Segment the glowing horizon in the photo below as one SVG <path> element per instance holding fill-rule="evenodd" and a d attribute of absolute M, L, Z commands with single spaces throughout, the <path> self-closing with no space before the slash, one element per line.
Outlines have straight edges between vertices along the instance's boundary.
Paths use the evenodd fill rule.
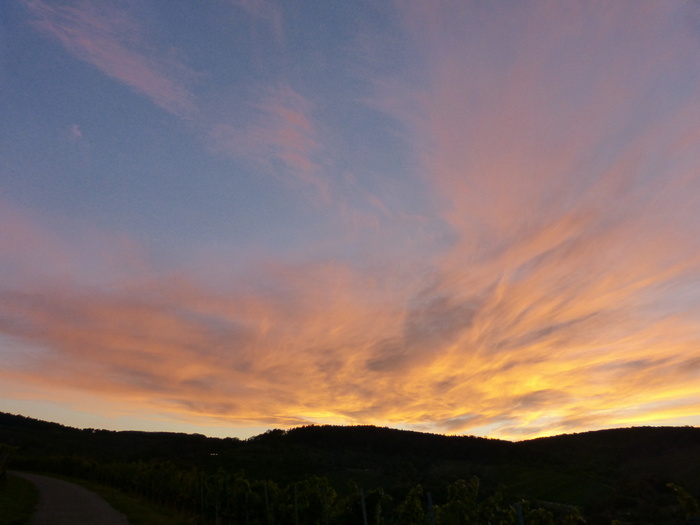
<path fill-rule="evenodd" d="M 584 3 L 534 1 L 505 6 L 479 2 L 363 2 L 319 7 L 303 1 L 223 0 L 196 7 L 165 2 L 12 0 L 0 10 L 0 90 L 0 295 L 0 409 L 75 426 L 173 430 L 239 437 L 306 424 L 369 424 L 426 431 L 515 439 L 634 425 L 700 425 L 700 104 L 700 10 L 686 2 Z"/>

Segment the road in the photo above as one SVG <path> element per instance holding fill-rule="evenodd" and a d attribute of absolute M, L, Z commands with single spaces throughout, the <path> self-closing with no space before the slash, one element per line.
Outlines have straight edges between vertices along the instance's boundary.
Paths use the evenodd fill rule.
<path fill-rule="evenodd" d="M 128 520 L 124 515 L 118 512 L 98 495 L 78 485 L 54 478 L 29 473 L 13 472 L 13 474 L 24 478 L 32 483 L 39 489 L 40 496 L 37 508 L 31 520 L 31 525 L 129 525 Z"/>

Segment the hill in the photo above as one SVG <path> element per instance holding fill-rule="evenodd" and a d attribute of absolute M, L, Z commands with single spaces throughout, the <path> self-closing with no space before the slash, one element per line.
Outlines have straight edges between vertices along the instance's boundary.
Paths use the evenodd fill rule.
<path fill-rule="evenodd" d="M 668 483 L 679 485 L 696 497 L 700 494 L 700 429 L 691 427 L 645 427 L 604 430 L 514 442 L 468 436 L 446 436 L 370 426 L 311 426 L 285 430 L 273 430 L 246 440 L 211 438 L 195 434 L 78 429 L 0 412 L 0 442 L 17 447 L 14 462 L 17 467 L 51 470 L 74 468 L 77 475 L 101 465 L 165 465 L 180 472 L 196 470 L 213 476 L 218 472 L 234 473 L 249 480 L 268 480 L 283 486 L 321 477 L 341 495 L 360 487 L 367 491 L 379 491 L 398 501 L 419 484 L 439 502 L 446 501 L 456 481 L 478 478 L 483 494 L 499 493 L 509 501 L 529 500 L 547 505 L 580 506 L 590 523 L 610 523 L 613 518 L 638 523 L 671 523 L 683 514 Z"/>

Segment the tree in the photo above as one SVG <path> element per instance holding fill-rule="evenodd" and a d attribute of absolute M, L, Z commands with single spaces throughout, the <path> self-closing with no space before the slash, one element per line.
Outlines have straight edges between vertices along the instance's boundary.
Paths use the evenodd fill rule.
<path fill-rule="evenodd" d="M 398 507 L 396 511 L 396 516 L 395 523 L 400 523 L 403 525 L 424 525 L 426 522 L 426 515 L 422 504 L 423 494 L 423 490 L 421 485 L 417 485 L 411 489 L 402 503 Z"/>
<path fill-rule="evenodd" d="M 700 506 L 697 500 L 684 489 L 678 485 L 672 483 L 668 483 L 667 486 L 673 490 L 679 503 L 683 508 L 690 523 L 696 524 L 700 524 Z"/>

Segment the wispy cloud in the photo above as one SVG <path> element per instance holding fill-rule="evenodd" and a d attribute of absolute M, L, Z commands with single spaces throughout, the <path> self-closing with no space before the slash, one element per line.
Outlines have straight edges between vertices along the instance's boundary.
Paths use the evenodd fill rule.
<path fill-rule="evenodd" d="M 438 7 L 408 3 L 403 16 L 408 31 L 415 37 L 427 74 L 410 96 L 414 107 L 386 105 L 414 134 L 414 144 L 424 175 L 447 202 L 443 215 L 460 238 L 441 262 L 442 282 L 435 297 L 451 294 L 461 299 L 460 290 L 470 289 L 481 308 L 465 317 L 453 351 L 456 360 L 444 370 L 460 370 L 458 357 L 476 372 L 468 382 L 480 386 L 488 376 L 491 394 L 481 393 L 482 413 L 495 411 L 515 423 L 502 429 L 526 428 L 525 432 L 561 430 L 585 397 L 591 414 L 604 414 L 604 421 L 627 420 L 621 407 L 643 403 L 630 381 L 644 382 L 642 371 L 628 369 L 624 377 L 594 370 L 596 363 L 622 356 L 644 360 L 663 356 L 678 365 L 700 337 L 691 320 L 699 305 L 698 268 L 700 245 L 694 238 L 697 225 L 687 195 L 696 193 L 699 181 L 693 171 L 700 158 L 687 150 L 688 137 L 695 136 L 697 107 L 680 74 L 693 58 L 686 52 L 695 36 L 659 6 L 645 4 L 633 9 L 593 4 L 572 9 L 555 3 L 522 4 L 506 11 L 465 4 Z M 652 360 L 650 368 L 664 376 L 667 387 L 676 380 L 692 405 L 698 396 L 674 370 Z M 683 286 L 691 287 L 680 307 L 673 307 Z M 509 366 L 520 361 L 524 354 L 535 366 Z M 562 395 L 549 399 L 536 393 L 557 391 Z M 519 403 L 537 394 L 538 405 Z M 456 420 L 472 427 L 471 417 Z M 684 343 L 671 343 L 681 333 Z M 683 149 L 683 161 L 673 153 Z"/>
<path fill-rule="evenodd" d="M 60 42 L 66 50 L 77 58 L 93 65 L 109 76 L 150 98 L 154 103 L 170 113 L 193 122 L 193 132 L 201 134 L 211 150 L 248 162 L 255 168 L 283 180 L 296 180 L 314 186 L 327 203 L 330 198 L 329 181 L 321 171 L 321 124 L 313 115 L 313 106 L 309 99 L 293 88 L 287 80 L 254 82 L 256 90 L 244 88 L 240 85 L 212 86 L 207 88 L 235 93 L 235 115 L 229 116 L 221 106 L 211 107 L 213 102 L 197 98 L 191 88 L 204 77 L 185 65 L 171 50 L 163 51 L 150 42 L 148 32 L 130 10 L 83 0 L 74 0 L 63 6 L 40 0 L 26 0 L 26 5 L 34 17 L 33 24 L 44 33 Z M 229 3 L 251 19 L 262 21 L 270 26 L 279 45 L 284 39 L 282 12 L 275 4 L 262 0 L 237 0 Z M 209 115 L 199 107 L 209 107 Z M 73 133 L 80 130 L 74 126 Z"/>
<path fill-rule="evenodd" d="M 82 132 L 80 128 L 77 124 L 72 124 L 70 128 L 70 132 L 72 137 L 77 140 L 79 140 L 83 138 L 83 136 Z"/>
<path fill-rule="evenodd" d="M 252 116 L 245 121 L 234 124 L 222 123 L 214 126 L 210 134 L 211 144 L 213 149 L 234 157 L 244 159 L 267 172 L 284 179 L 289 176 L 316 187 L 324 198 L 328 199 L 328 181 L 324 178 L 320 161 L 321 145 L 319 135 L 319 124 L 313 117 L 313 107 L 310 101 L 287 84 L 283 83 L 273 89 L 265 91 L 257 102 L 250 105 Z"/>
<path fill-rule="evenodd" d="M 107 4 L 75 0 L 66 5 L 49 3 L 42 0 L 24 0 L 34 18 L 35 26 L 62 44 L 66 50 L 78 58 L 97 67 L 109 76 L 150 98 L 153 102 L 167 111 L 181 117 L 189 118 L 197 111 L 194 97 L 189 88 L 198 77 L 195 72 L 168 54 L 157 51 L 150 46 L 137 20 L 128 12 Z"/>
<path fill-rule="evenodd" d="M 366 259 L 297 254 L 295 262 L 261 256 L 214 288 L 200 269 L 151 272 L 147 254 L 133 245 L 104 242 L 102 281 L 70 278 L 84 249 L 17 211 L 0 217 L 0 264 L 11 268 L 0 283 L 0 335 L 31 352 L 13 353 L 12 368 L 0 370 L 4 385 L 36 383 L 59 392 L 77 389 L 129 405 L 134 399 L 177 417 L 212 416 L 223 423 L 286 426 L 310 421 L 391 424 L 449 432 L 473 432 L 515 438 L 609 426 L 675 421 L 698 413 L 700 366 L 700 239 L 696 205 L 700 182 L 698 87 L 683 74 L 700 66 L 692 53 L 695 36 L 660 4 L 633 4 L 534 2 L 504 8 L 486 3 L 408 3 L 400 8 L 405 31 L 415 49 L 415 70 L 375 85 L 391 90 L 391 97 L 379 93 L 373 103 L 400 121 L 415 156 L 415 166 L 437 206 L 431 219 L 450 233 L 438 243 L 424 240 L 430 232 L 413 227 L 419 220 L 402 225 L 407 245 L 393 251 L 394 230 L 377 221 L 371 235 L 355 236 L 347 252 L 373 254 Z M 241 119 L 222 117 L 208 135 L 213 149 L 330 194 L 321 156 L 324 135 L 312 102 L 286 81 L 256 97 Z M 34 11 L 49 10 L 45 29 L 80 49 L 75 36 L 102 19 L 33 1 Z M 64 272 L 44 271 L 56 254 L 65 254 Z M 246 2 L 242 8 L 272 17 L 263 3 Z M 131 261 L 128 272 L 112 261 Z M 440 246 L 429 254 L 415 247 Z"/>
<path fill-rule="evenodd" d="M 128 413 L 131 402 L 183 419 L 208 416 L 223 424 L 288 426 L 311 422 L 396 424 L 448 432 L 487 430 L 488 434 L 515 438 L 591 427 L 641 423 L 652 417 L 679 417 L 699 402 L 696 389 L 698 374 L 696 310 L 644 316 L 628 287 L 619 290 L 614 276 L 601 271 L 585 285 L 572 278 L 573 288 L 550 282 L 546 274 L 554 269 L 546 265 L 519 277 L 502 278 L 489 286 L 453 275 L 430 275 L 430 284 L 409 274 L 369 274 L 338 263 L 292 264 L 263 260 L 248 275 L 235 277 L 229 289 L 211 290 L 190 273 L 161 277 L 146 272 L 110 281 L 109 286 L 76 282 L 61 275 L 36 283 L 24 278 L 21 288 L 4 281 L 0 295 L 0 330 L 6 342 L 37 350 L 14 355 L 10 366 L 2 371 L 6 392 L 18 381 L 61 392 L 80 391 L 107 399 Z M 468 266 L 476 275 L 486 270 Z"/>

